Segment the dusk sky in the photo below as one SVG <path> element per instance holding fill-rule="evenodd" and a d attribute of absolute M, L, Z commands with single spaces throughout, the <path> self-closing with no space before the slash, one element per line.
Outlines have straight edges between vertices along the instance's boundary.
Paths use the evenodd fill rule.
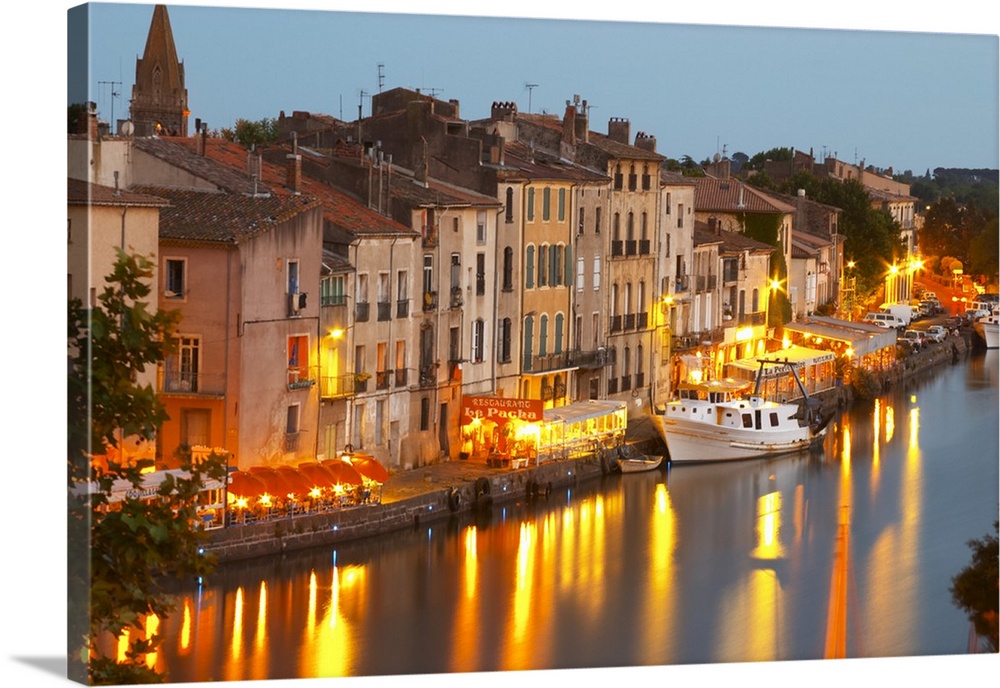
<path fill-rule="evenodd" d="M 430 15 L 356 12 L 359 7 L 378 9 L 384 3 L 364 4 L 316 0 L 294 3 L 295 7 L 349 8 L 355 11 L 261 9 L 287 3 L 209 3 L 213 5 L 167 5 L 177 50 L 185 66 L 192 128 L 196 116 L 214 128 L 231 127 L 237 118 L 258 119 L 304 109 L 351 121 L 370 111 L 370 95 L 381 89 L 407 87 L 459 102 L 464 119 L 486 118 L 493 101 L 516 101 L 521 111 L 563 113 L 566 101 L 578 95 L 591 106 L 591 130 L 606 132 L 609 117 L 628 118 L 633 129 L 657 137 L 658 152 L 677 159 L 688 154 L 697 161 L 719 154 L 754 153 L 780 146 L 835 155 L 841 160 L 922 173 L 936 167 L 998 167 L 998 36 L 927 33 L 926 29 L 901 31 L 697 25 L 695 15 L 675 24 L 664 9 L 644 14 L 658 22 L 600 21 L 599 7 L 577 19 L 447 16 L 448 11 L 470 12 L 456 2 L 420 4 Z M 137 57 L 142 56 L 153 5 L 94 2 L 90 38 L 92 61 L 90 75 L 70 73 L 70 102 L 94 99 L 104 120 L 121 118 L 128 108 Z M 726 22 L 724 12 L 701 21 Z M 845 25 L 831 14 L 827 27 Z"/>

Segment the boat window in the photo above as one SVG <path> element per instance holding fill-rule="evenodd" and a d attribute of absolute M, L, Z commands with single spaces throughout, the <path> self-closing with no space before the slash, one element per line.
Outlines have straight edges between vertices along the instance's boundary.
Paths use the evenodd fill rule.
<path fill-rule="evenodd" d="M 751 414 L 747 413 L 748 414 L 742 414 L 743 424 L 745 428 L 753 428 L 753 418 Z"/>
<path fill-rule="evenodd" d="M 776 412 L 771 412 L 769 415 L 770 419 L 770 423 L 772 427 L 776 427 L 779 425 L 779 421 L 778 416 Z"/>

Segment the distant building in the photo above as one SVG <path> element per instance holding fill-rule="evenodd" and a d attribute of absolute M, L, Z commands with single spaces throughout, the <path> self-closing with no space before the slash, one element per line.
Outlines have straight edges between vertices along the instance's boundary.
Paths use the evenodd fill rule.
<path fill-rule="evenodd" d="M 169 135 L 186 137 L 188 124 L 188 96 L 185 84 L 184 65 L 178 58 L 166 7 L 162 5 L 155 5 L 143 57 L 136 60 L 136 70 L 131 103 L 131 118 L 136 136 Z"/>

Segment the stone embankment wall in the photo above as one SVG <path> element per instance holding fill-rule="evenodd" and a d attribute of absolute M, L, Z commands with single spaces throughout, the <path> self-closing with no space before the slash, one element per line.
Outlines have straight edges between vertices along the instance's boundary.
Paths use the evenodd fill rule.
<path fill-rule="evenodd" d="M 465 479 L 461 484 L 431 487 L 425 492 L 396 502 L 366 505 L 333 511 L 267 520 L 211 531 L 205 549 L 223 562 L 280 554 L 286 551 L 336 544 L 450 518 L 454 514 L 519 499 L 529 499 L 548 494 L 553 490 L 601 475 L 602 467 L 596 459 L 556 461 L 515 471 L 499 471 L 483 468 L 478 477 Z"/>

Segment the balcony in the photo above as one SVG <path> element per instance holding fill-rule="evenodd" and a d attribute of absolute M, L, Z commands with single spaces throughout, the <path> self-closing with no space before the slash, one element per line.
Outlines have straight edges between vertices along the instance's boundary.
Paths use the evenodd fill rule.
<path fill-rule="evenodd" d="M 618 377 L 611 377 L 608 381 L 608 388 L 607 392 L 609 395 L 618 394 Z"/>
<path fill-rule="evenodd" d="M 222 397 L 225 392 L 225 379 L 223 373 L 195 373 L 184 371 L 172 370 L 168 365 L 164 373 L 162 385 L 162 392 L 166 394 L 177 394 Z"/>
<path fill-rule="evenodd" d="M 460 308 L 463 304 L 463 297 L 461 287 L 452 287 L 450 295 L 450 308 L 455 309 Z"/>
<path fill-rule="evenodd" d="M 438 244 L 438 240 L 436 228 L 432 225 L 424 225 L 422 228 L 422 247 L 426 248 L 429 247 L 436 247 Z"/>
<path fill-rule="evenodd" d="M 374 387 L 378 390 L 385 390 L 390 388 L 390 382 L 393 371 L 389 370 L 390 371 L 377 371 L 375 375 L 376 382 Z"/>
<path fill-rule="evenodd" d="M 675 278 L 675 292 L 687 292 L 690 287 L 690 275 L 682 275 Z"/>
<path fill-rule="evenodd" d="M 633 256 L 637 255 L 638 250 L 638 242 L 635 240 L 627 240 L 625 243 L 625 256 Z"/>
<path fill-rule="evenodd" d="M 568 369 L 577 367 L 577 356 L 576 352 L 563 352 L 558 354 L 536 355 L 525 355 L 526 365 L 523 372 L 542 373 Z"/>
<path fill-rule="evenodd" d="M 630 375 L 626 375 L 621 377 L 621 391 L 629 391 L 632 387 L 632 379 Z"/>
<path fill-rule="evenodd" d="M 437 310 L 438 306 L 438 293 L 435 291 L 425 291 L 423 298 L 423 312 L 431 312 Z"/>
<path fill-rule="evenodd" d="M 394 382 L 396 387 L 405 387 L 408 383 L 408 377 L 407 372 L 409 371 L 405 368 L 397 368 L 394 372 Z"/>
<path fill-rule="evenodd" d="M 645 386 L 645 373 L 636 373 L 635 378 L 635 387 L 638 388 Z"/>
<path fill-rule="evenodd" d="M 624 315 L 624 329 L 627 331 L 635 329 L 636 325 L 636 314 L 632 313 Z"/>
<path fill-rule="evenodd" d="M 624 254 L 624 242 L 620 240 L 613 240 L 611 243 L 611 257 L 622 257 Z"/>
<path fill-rule="evenodd" d="M 396 301 L 396 318 L 407 318 L 409 315 L 409 299 L 402 299 Z"/>
<path fill-rule="evenodd" d="M 320 305 L 323 307 L 346 306 L 347 302 L 347 298 L 346 295 L 340 294 L 329 294 L 321 296 Z"/>
<path fill-rule="evenodd" d="M 355 322 L 365 322 L 369 321 L 370 309 L 370 304 L 367 302 L 357 302 L 355 306 Z"/>
<path fill-rule="evenodd" d="M 321 396 L 328 399 L 337 398 L 344 398 L 352 396 L 355 392 L 355 374 L 344 374 L 336 376 L 326 376 L 321 379 Z"/>
<path fill-rule="evenodd" d="M 289 432 L 284 435 L 283 447 L 285 452 L 297 452 L 299 448 L 301 432 Z"/>
<path fill-rule="evenodd" d="M 577 368 L 586 369 L 595 369 L 616 364 L 616 349 L 610 349 L 600 348 L 594 351 L 575 352 L 575 360 Z"/>
<path fill-rule="evenodd" d="M 368 391 L 368 385 L 370 374 L 364 373 L 359 373 L 354 375 L 354 393 L 364 393 Z"/>
<path fill-rule="evenodd" d="M 651 243 L 649 239 L 639 240 L 639 255 L 649 255 L 651 252 Z"/>
<path fill-rule="evenodd" d="M 419 378 L 418 383 L 420 387 L 432 387 L 436 385 L 437 381 L 437 365 L 429 365 L 421 368 L 419 372 Z"/>
<path fill-rule="evenodd" d="M 315 380 L 310 379 L 308 369 L 304 367 L 299 367 L 289 366 L 287 373 L 287 385 L 288 389 L 306 389 L 311 387 L 315 384 Z"/>
<path fill-rule="evenodd" d="M 745 313 L 739 316 L 737 325 L 741 327 L 754 326 L 761 326 L 765 324 L 765 312 L 754 312 L 752 313 Z"/>
<path fill-rule="evenodd" d="M 621 315 L 614 315 L 611 319 L 611 332 L 613 333 L 622 331 L 622 327 L 623 321 Z"/>
<path fill-rule="evenodd" d="M 391 303 L 388 301 L 379 301 L 377 304 L 377 321 L 388 321 L 391 317 Z"/>
<path fill-rule="evenodd" d="M 640 312 L 637 316 L 637 329 L 644 330 L 648 328 L 649 318 L 649 313 L 644 311 L 645 312 Z"/>

